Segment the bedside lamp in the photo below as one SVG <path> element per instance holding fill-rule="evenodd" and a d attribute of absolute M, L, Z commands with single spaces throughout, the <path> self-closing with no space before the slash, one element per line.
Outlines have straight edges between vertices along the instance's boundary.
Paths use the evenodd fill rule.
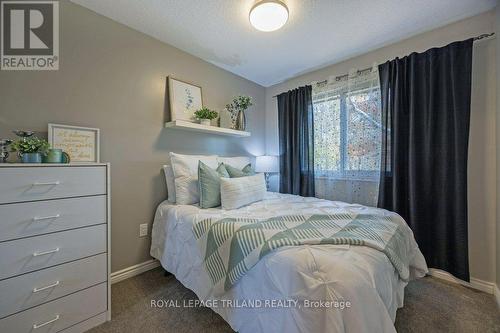
<path fill-rule="evenodd" d="M 264 173 L 266 182 L 267 189 L 269 189 L 269 174 L 271 173 L 275 173 L 279 172 L 279 161 L 278 156 L 273 156 L 265 155 L 263 156 L 257 156 L 256 159 L 256 166 L 255 171 L 260 173 Z"/>

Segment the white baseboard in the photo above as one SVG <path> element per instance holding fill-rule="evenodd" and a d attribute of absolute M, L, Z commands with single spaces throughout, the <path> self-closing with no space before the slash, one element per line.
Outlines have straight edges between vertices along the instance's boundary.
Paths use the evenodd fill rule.
<path fill-rule="evenodd" d="M 156 259 L 152 259 L 145 262 L 135 265 L 126 268 L 115 272 L 111 273 L 111 284 L 113 284 L 122 281 L 140 274 L 160 266 L 160 262 Z"/>
<path fill-rule="evenodd" d="M 500 308 L 500 290 L 498 285 L 495 285 L 494 288 L 495 289 L 494 293 L 496 300 L 496 302 L 499 308 Z"/>
<path fill-rule="evenodd" d="M 494 283 L 475 278 L 471 277 L 469 282 L 464 281 L 455 277 L 449 273 L 441 270 L 437 269 L 430 268 L 428 275 L 444 280 L 462 285 L 478 290 L 491 294 L 495 294 L 495 287 L 496 287 Z"/>

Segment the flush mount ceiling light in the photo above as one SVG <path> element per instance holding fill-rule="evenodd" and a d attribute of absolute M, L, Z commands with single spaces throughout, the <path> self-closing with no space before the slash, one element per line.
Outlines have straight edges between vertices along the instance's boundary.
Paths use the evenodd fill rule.
<path fill-rule="evenodd" d="M 276 0 L 263 0 L 255 4 L 250 11 L 249 18 L 251 25 L 258 30 L 266 32 L 274 31 L 280 28 L 287 22 L 289 14 L 287 6 L 283 2 Z"/>

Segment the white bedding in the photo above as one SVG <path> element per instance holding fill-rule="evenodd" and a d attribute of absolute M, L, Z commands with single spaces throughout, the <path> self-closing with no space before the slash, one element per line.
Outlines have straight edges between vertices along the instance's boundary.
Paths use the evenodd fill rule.
<path fill-rule="evenodd" d="M 395 214 L 388 211 L 364 206 L 268 192 L 265 200 L 234 210 L 223 210 L 219 208 L 201 209 L 193 205 L 175 205 L 165 201 L 158 206 L 153 225 L 151 255 L 159 260 L 164 268 L 175 275 L 183 285 L 195 292 L 202 301 L 211 300 L 207 304 L 227 321 L 235 331 L 242 333 L 275 332 L 395 332 L 394 323 L 397 308 L 403 306 L 405 282 L 401 280 L 387 257 L 381 252 L 364 246 L 327 245 L 293 246 L 281 248 L 265 256 L 231 289 L 221 296 L 216 296 L 204 267 L 203 258 L 204 252 L 199 249 L 191 227 L 198 219 L 210 216 L 219 217 L 240 217 L 269 218 L 273 216 L 308 213 L 325 214 L 344 212 L 375 214 Z M 410 243 L 410 279 L 423 277 L 427 271 L 425 260 L 412 236 Z M 303 307 L 306 300 L 332 300 L 338 299 L 350 302 L 350 309 Z M 285 300 L 284 306 L 268 307 L 266 301 L 275 299 Z M 260 306 L 250 307 L 248 301 L 261 300 Z M 237 300 L 237 307 L 229 307 L 227 300 Z"/>

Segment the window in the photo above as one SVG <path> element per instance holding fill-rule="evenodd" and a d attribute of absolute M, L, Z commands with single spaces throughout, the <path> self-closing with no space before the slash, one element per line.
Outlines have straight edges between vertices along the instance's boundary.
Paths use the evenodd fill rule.
<path fill-rule="evenodd" d="M 332 84 L 327 84 L 313 86 L 314 138 L 315 173 L 318 178 L 322 177 L 342 179 L 357 179 L 374 180 L 379 178 L 381 143 L 381 127 L 380 90 L 378 84 L 378 72 L 371 71 L 364 75 L 359 74 L 354 78 L 349 77 L 341 81 L 337 81 Z"/>

